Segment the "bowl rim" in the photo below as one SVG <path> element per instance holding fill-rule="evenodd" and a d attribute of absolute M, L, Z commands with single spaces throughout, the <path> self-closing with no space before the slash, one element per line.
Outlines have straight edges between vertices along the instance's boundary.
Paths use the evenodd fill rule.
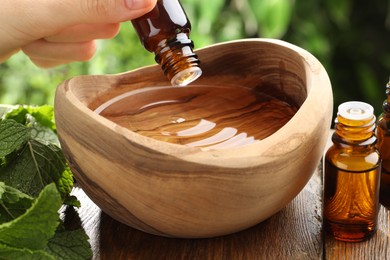
<path fill-rule="evenodd" d="M 206 150 L 199 148 L 170 143 L 154 139 L 134 132 L 111 121 L 96 113 L 79 100 L 72 91 L 72 82 L 77 82 L 76 77 L 68 81 L 66 93 L 66 97 L 70 102 L 74 106 L 88 117 L 97 122 L 104 127 L 124 137 L 129 141 L 145 147 L 152 151 L 179 158 L 190 162 L 227 167 L 252 167 L 261 164 L 271 163 L 279 157 L 283 152 L 285 158 L 294 156 L 294 151 L 298 149 L 307 149 L 307 143 L 305 142 L 317 127 L 323 127 L 320 124 L 324 118 L 321 118 L 315 122 L 309 120 L 318 116 L 320 109 L 328 109 L 332 115 L 333 104 L 323 97 L 327 95 L 332 97 L 332 93 L 331 84 L 327 72 L 320 62 L 310 53 L 302 48 L 282 40 L 262 38 L 254 38 L 252 39 L 243 39 L 218 43 L 198 49 L 199 50 L 214 48 L 227 44 L 264 43 L 277 45 L 279 47 L 288 49 L 298 54 L 303 64 L 306 73 L 306 80 L 307 96 L 295 115 L 284 125 L 278 130 L 270 136 L 255 143 L 240 147 L 230 149 L 212 150 Z M 150 65 L 127 72 L 109 75 L 103 75 L 114 78 L 120 75 L 133 72 L 148 67 L 154 67 L 159 65 Z M 270 148 L 280 147 L 282 149 L 276 149 L 270 150 Z M 330 117 L 328 128 L 330 129 L 331 118 Z M 299 124 L 299 129 L 292 127 Z M 281 140 L 288 140 L 288 143 Z M 290 129 L 294 129 L 293 133 Z"/>

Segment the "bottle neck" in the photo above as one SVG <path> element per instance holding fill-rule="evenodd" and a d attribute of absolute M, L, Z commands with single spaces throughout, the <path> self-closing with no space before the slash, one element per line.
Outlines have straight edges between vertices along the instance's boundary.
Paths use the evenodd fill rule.
<path fill-rule="evenodd" d="M 178 33 L 175 38 L 168 40 L 162 40 L 158 45 L 155 51 L 155 58 L 156 62 L 160 64 L 162 68 L 164 73 L 168 78 L 173 86 L 185 86 L 189 84 L 194 81 L 201 76 L 202 72 L 199 66 L 200 61 L 198 59 L 197 55 L 193 51 L 194 46 L 192 41 L 188 38 L 187 34 L 183 33 Z"/>
<path fill-rule="evenodd" d="M 337 141 L 348 145 L 374 145 L 376 142 L 376 137 L 374 133 L 376 127 L 375 123 L 376 119 L 374 115 L 368 119 L 362 120 L 352 120 L 346 119 L 339 115 L 338 114 L 335 124 L 335 133 L 333 139 L 337 138 Z"/>

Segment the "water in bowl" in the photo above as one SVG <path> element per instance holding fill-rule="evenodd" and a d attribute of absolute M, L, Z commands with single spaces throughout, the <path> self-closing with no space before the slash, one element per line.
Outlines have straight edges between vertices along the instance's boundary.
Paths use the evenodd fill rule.
<path fill-rule="evenodd" d="M 229 86 L 192 85 L 180 88 L 174 88 L 170 86 L 142 88 L 127 92 L 109 100 L 96 109 L 95 112 L 120 125 L 142 135 L 166 142 L 200 148 L 205 150 L 214 149 L 223 149 L 243 146 L 254 143 L 269 136 L 274 133 L 289 121 L 296 112 L 298 108 L 269 95 L 245 87 Z"/>

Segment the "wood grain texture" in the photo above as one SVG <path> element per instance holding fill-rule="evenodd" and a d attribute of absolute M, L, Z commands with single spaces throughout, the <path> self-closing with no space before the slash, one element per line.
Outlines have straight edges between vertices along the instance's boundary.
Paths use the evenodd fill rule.
<path fill-rule="evenodd" d="M 147 67 L 119 75 L 87 76 L 70 79 L 57 88 L 55 103 L 55 112 L 58 134 L 67 159 L 80 185 L 89 197 L 107 214 L 125 224 L 143 231 L 164 236 L 194 238 L 220 236 L 246 229 L 270 217 L 288 204 L 305 186 L 318 164 L 326 142 L 332 115 L 332 93 L 329 79 L 322 65 L 308 52 L 285 42 L 274 40 L 252 39 L 219 44 L 197 51 L 205 74 L 196 82 L 203 85 L 216 83 L 244 86 L 266 93 L 299 107 L 298 111 L 289 122 L 272 135 L 254 144 L 234 149 L 204 151 L 197 148 L 163 142 L 137 134 L 106 119 L 91 111 L 103 102 L 130 89 L 166 85 L 167 81 L 157 66 Z"/>
<path fill-rule="evenodd" d="M 338 241 L 327 235 L 325 237 L 325 245 L 326 259 L 345 260 L 350 259 L 363 260 L 367 259 L 374 260 L 385 260 L 390 259 L 390 231 L 389 224 L 390 218 L 389 211 L 382 206 L 379 213 L 378 223 L 379 223 L 377 232 L 372 238 L 366 241 L 358 243 L 349 243 Z"/>
<path fill-rule="evenodd" d="M 378 233 L 370 240 L 360 243 L 348 243 L 337 241 L 330 237 L 326 236 L 322 233 L 322 219 L 321 215 L 322 199 L 322 166 L 320 165 L 309 182 L 297 197 L 278 213 L 252 228 L 233 234 L 214 238 L 196 239 L 189 239 L 167 238 L 148 234 L 129 227 L 115 220 L 106 214 L 89 199 L 82 189 L 76 187 L 72 193 L 80 199 L 82 206 L 77 210 L 69 209 L 62 211 L 62 216 L 68 228 L 75 228 L 84 227 L 90 239 L 94 255 L 93 259 L 131 259 L 135 260 L 164 259 L 224 259 L 245 260 L 268 259 L 309 259 L 318 260 L 375 259 L 382 260 L 390 259 L 390 218 L 389 211 L 382 207 L 379 214 L 378 225 Z"/>
<path fill-rule="evenodd" d="M 120 223 L 101 211 L 80 188 L 75 188 L 72 193 L 78 197 L 82 204 L 81 208 L 77 210 L 69 209 L 63 211 L 62 215 L 68 228 L 78 228 L 83 226 L 89 236 L 94 255 L 93 259 L 131 259 L 135 260 L 164 259 L 222 259 L 231 260 L 282 259 L 307 259 L 320 260 L 363 259 L 383 260 L 390 259 L 389 230 L 390 222 L 389 211 L 382 207 L 379 215 L 378 232 L 372 239 L 361 243 L 349 243 L 337 241 L 330 237 L 326 236 L 322 233 L 322 219 L 321 215 L 322 199 L 322 168 L 320 164 L 312 178 L 300 194 L 281 211 L 263 222 L 249 229 L 233 234 L 214 238 L 196 239 L 182 239 L 161 237 L 145 233 Z"/>
<path fill-rule="evenodd" d="M 301 193 L 281 211 L 263 222 L 249 229 L 233 234 L 214 238 L 198 239 L 183 239 L 162 237 L 148 234 L 122 224 L 101 211 L 85 194 L 82 189 L 77 188 L 72 192 L 81 200 L 82 206 L 77 212 L 68 211 L 63 215 L 67 220 L 66 225 L 78 225 L 82 224 L 90 238 L 94 254 L 94 259 L 134 259 L 138 260 L 161 259 L 246 259 L 250 260 L 261 259 L 322 259 L 323 249 L 321 229 L 321 178 L 320 167 L 318 167 L 314 175 Z"/>

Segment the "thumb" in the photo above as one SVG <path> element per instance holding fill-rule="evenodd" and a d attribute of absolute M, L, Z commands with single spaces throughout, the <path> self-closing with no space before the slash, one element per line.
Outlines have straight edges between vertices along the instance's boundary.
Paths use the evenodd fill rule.
<path fill-rule="evenodd" d="M 57 14 L 53 13 L 53 18 L 56 20 L 61 19 L 65 23 L 71 23 L 71 25 L 83 23 L 112 23 L 135 19 L 151 10 L 155 5 L 157 0 L 77 0 L 79 1 L 69 0 L 56 1 L 50 0 L 40 0 L 46 2 L 53 2 L 54 8 L 49 10 L 53 10 L 55 7 L 58 12 Z M 33 2 L 30 0 L 26 0 L 24 1 Z M 67 11 L 63 12 L 65 8 Z"/>
<path fill-rule="evenodd" d="M 17 49 L 30 42 L 56 33 L 70 26 L 89 23 L 115 23 L 136 18 L 150 11 L 156 5 L 156 0 L 59 0 L 2 0 L 0 11 L 0 24 L 2 25 L 0 29 L 0 54 L 5 52 L 5 49 Z"/>
<path fill-rule="evenodd" d="M 80 24 L 103 23 L 116 23 L 136 18 L 148 12 L 155 6 L 157 0 L 59 0 L 2 0 L 0 11 L 0 63 L 7 57 L 29 43 L 42 38 L 56 34 L 68 27 Z"/>

